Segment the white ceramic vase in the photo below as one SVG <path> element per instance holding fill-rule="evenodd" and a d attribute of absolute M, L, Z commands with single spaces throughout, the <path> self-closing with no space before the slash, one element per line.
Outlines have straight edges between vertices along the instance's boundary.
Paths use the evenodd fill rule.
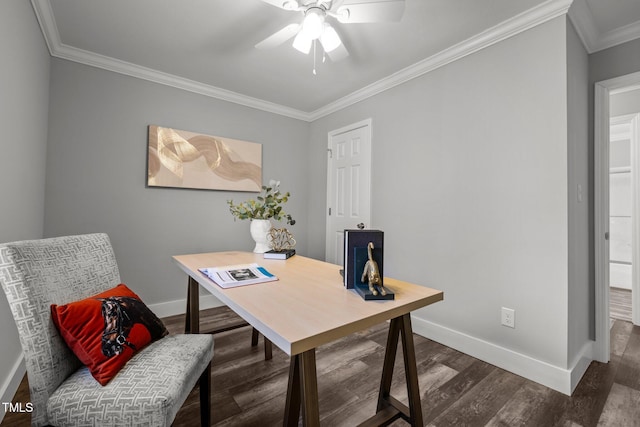
<path fill-rule="evenodd" d="M 252 219 L 250 225 L 250 230 L 251 236 L 255 242 L 255 246 L 253 250 L 254 253 L 262 253 L 266 252 L 270 250 L 270 248 L 267 237 L 269 232 L 272 227 L 270 220 L 266 219 Z"/>

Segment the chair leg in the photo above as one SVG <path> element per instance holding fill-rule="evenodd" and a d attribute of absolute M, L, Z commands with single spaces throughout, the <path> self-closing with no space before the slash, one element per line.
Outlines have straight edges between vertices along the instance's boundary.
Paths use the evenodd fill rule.
<path fill-rule="evenodd" d="M 265 360 L 271 360 L 272 358 L 272 342 L 268 339 L 265 336 L 264 338 L 264 344 Z"/>
<path fill-rule="evenodd" d="M 200 377 L 199 381 L 201 421 L 201 427 L 209 427 L 211 424 L 211 361 L 207 366 L 204 371 Z"/>
<path fill-rule="evenodd" d="M 271 360 L 272 358 L 272 345 L 271 341 L 264 337 L 264 348 L 265 360 Z M 252 328 L 252 333 L 251 346 L 258 346 L 259 332 L 256 328 Z"/>
<path fill-rule="evenodd" d="M 257 329 L 256 328 L 252 328 L 252 335 L 251 346 L 256 346 L 258 343 L 259 333 Z"/>

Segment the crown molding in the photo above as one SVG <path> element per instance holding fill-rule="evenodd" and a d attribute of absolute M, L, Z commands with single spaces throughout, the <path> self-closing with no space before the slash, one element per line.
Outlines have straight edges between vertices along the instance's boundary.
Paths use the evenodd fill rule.
<path fill-rule="evenodd" d="M 265 111 L 292 118 L 308 121 L 308 114 L 302 111 L 266 101 L 221 88 L 160 71 L 101 55 L 62 44 L 56 46 L 56 48 L 52 56 L 115 72 L 121 74 L 149 81 L 206 96 Z"/>
<path fill-rule="evenodd" d="M 592 15 L 585 1 L 583 0 L 574 0 L 573 4 L 569 10 L 568 15 L 579 37 L 588 53 L 594 53 L 594 47 L 598 44 L 599 32 Z"/>
<path fill-rule="evenodd" d="M 300 120 L 308 121 L 309 114 L 303 111 L 284 106 L 217 87 L 120 60 L 62 44 L 49 0 L 31 0 L 35 12 L 51 56 L 91 66 L 145 80 L 214 98 Z"/>
<path fill-rule="evenodd" d="M 217 87 L 98 54 L 66 45 L 61 42 L 54 16 L 48 0 L 31 0 L 35 12 L 51 55 L 55 57 L 111 71 L 241 105 L 308 122 L 316 120 L 422 75 L 562 15 L 566 14 L 573 0 L 549 0 L 447 49 L 352 93 L 313 112 L 307 112 L 262 100 Z"/>
<path fill-rule="evenodd" d="M 586 50 L 590 54 L 636 39 L 640 37 L 640 20 L 619 28 L 603 33 L 598 29 L 591 12 L 585 0 L 575 0 L 569 11 L 569 17 L 575 28 Z"/>
<path fill-rule="evenodd" d="M 594 52 L 612 47 L 635 39 L 640 38 L 640 21 L 635 22 L 611 31 L 603 33 Z"/>

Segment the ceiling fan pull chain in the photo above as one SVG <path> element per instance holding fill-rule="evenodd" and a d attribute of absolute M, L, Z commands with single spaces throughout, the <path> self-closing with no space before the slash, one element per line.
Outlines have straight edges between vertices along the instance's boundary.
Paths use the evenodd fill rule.
<path fill-rule="evenodd" d="M 317 44 L 315 39 L 313 42 L 313 74 L 316 75 L 317 75 L 316 68 L 316 46 Z"/>

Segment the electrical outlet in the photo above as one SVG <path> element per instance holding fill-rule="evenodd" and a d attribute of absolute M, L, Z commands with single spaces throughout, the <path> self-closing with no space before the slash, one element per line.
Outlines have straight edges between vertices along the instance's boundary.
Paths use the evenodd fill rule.
<path fill-rule="evenodd" d="M 503 307 L 502 306 L 501 317 L 501 324 L 508 327 L 515 328 L 515 310 Z"/>

